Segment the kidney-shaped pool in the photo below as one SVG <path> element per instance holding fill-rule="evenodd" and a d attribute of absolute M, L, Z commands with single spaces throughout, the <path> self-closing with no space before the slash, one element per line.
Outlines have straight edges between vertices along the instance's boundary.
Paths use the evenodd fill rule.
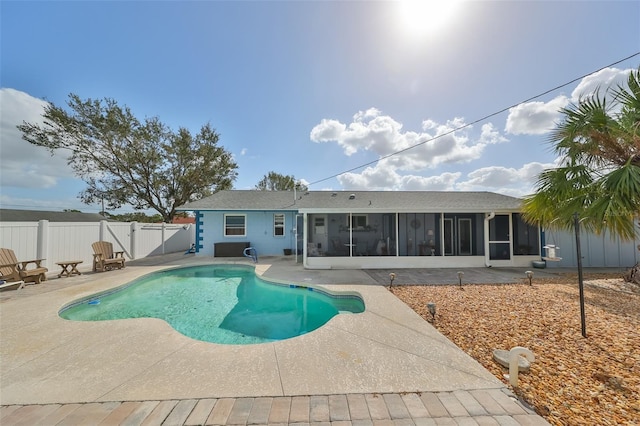
<path fill-rule="evenodd" d="M 62 308 L 59 314 L 62 318 L 80 321 L 97 321 L 136 318 L 158 318 L 164 320 L 180 333 L 192 338 L 208 342 L 226 344 L 254 344 L 286 339 L 304 334 L 319 328 L 339 313 L 361 313 L 365 308 L 362 297 L 347 293 L 332 294 L 316 288 L 268 282 L 258 277 L 252 267 L 237 265 L 207 265 L 172 269 L 151 273 L 118 288 L 76 301 Z"/>

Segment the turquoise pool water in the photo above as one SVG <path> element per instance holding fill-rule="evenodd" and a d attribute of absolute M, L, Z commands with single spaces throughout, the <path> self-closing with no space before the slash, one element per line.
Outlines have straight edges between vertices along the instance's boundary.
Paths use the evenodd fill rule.
<path fill-rule="evenodd" d="M 331 295 L 320 290 L 299 286 L 270 283 L 257 277 L 253 268 L 233 265 L 208 265 L 174 269 L 149 274 L 115 290 L 78 301 L 63 308 L 60 312 L 61 317 L 69 320 L 92 321 L 150 317 L 163 319 L 179 332 L 194 339 L 221 344 L 254 344 L 286 339 L 304 334 L 319 328 L 340 312 L 360 313 L 364 311 L 364 304 L 361 298 L 353 295 Z"/>

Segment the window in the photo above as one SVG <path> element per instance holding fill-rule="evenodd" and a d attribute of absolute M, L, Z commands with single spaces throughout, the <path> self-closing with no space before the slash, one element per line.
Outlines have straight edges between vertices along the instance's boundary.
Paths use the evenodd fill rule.
<path fill-rule="evenodd" d="M 274 214 L 274 236 L 284 236 L 285 220 L 285 215 L 283 214 Z"/>
<path fill-rule="evenodd" d="M 246 236 L 246 215 L 224 215 L 224 236 Z"/>
<path fill-rule="evenodd" d="M 368 216 L 366 215 L 356 215 L 354 214 L 350 216 L 351 221 L 350 222 L 350 229 L 354 230 L 357 229 L 365 229 L 368 223 Z M 348 215 L 347 220 L 349 220 L 349 216 Z"/>
<path fill-rule="evenodd" d="M 315 216 L 314 219 L 314 227 L 315 225 L 314 232 L 316 234 L 324 234 L 326 233 L 325 226 L 325 216 Z"/>
<path fill-rule="evenodd" d="M 454 246 L 453 242 L 454 236 L 453 223 L 453 218 L 444 218 L 444 251 L 445 255 L 454 255 Z"/>
<path fill-rule="evenodd" d="M 540 251 L 539 236 L 539 230 L 537 225 L 532 225 L 527 223 L 522 219 L 522 215 L 516 212 L 513 216 L 513 249 L 515 255 L 539 255 Z"/>
<path fill-rule="evenodd" d="M 472 255 L 472 220 L 467 218 L 458 218 L 458 255 Z"/>

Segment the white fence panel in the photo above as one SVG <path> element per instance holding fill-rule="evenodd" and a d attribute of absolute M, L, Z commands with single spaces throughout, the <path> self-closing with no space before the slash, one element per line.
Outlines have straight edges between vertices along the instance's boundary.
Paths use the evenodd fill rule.
<path fill-rule="evenodd" d="M 93 257 L 92 243 L 98 241 L 108 241 L 112 243 L 115 251 L 125 251 L 125 259 L 136 259 L 155 255 L 187 251 L 195 241 L 195 227 L 191 225 L 151 224 L 112 222 L 61 222 L 51 223 L 44 220 L 37 222 L 0 222 L 0 247 L 13 249 L 19 261 L 37 259 L 44 259 L 43 264 L 51 273 L 58 270 L 56 262 L 75 260 L 84 261 L 78 268 L 85 271 L 92 269 Z"/>
<path fill-rule="evenodd" d="M 125 251 L 125 258 L 132 259 L 146 256 L 136 256 L 135 251 L 135 247 L 132 246 L 132 235 L 131 231 L 132 227 L 132 223 L 114 222 L 109 222 L 103 221 L 99 240 L 111 242 L 113 245 L 113 251 Z"/>
<path fill-rule="evenodd" d="M 47 266 L 51 271 L 57 262 L 75 260 L 81 260 L 84 262 L 82 266 L 84 270 L 92 265 L 93 257 L 92 243 L 100 240 L 100 224 L 87 222 L 58 222 L 54 223 L 49 223 L 49 240 L 47 258 Z"/>
<path fill-rule="evenodd" d="M 137 256 L 142 257 L 177 252 L 182 250 L 186 251 L 195 241 L 195 227 L 188 225 L 156 224 L 138 224 L 136 231 Z"/>
<path fill-rule="evenodd" d="M 38 258 L 37 248 L 38 232 L 39 222 L 18 222 L 4 223 L 0 222 L 0 248 L 11 248 L 15 253 L 18 260 L 30 260 Z"/>

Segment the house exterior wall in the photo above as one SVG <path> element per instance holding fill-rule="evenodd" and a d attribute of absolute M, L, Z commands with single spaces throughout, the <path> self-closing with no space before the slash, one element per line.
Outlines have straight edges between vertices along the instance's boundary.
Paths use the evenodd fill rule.
<path fill-rule="evenodd" d="M 630 268 L 640 261 L 640 252 L 638 248 L 640 238 L 630 241 L 623 241 L 618 237 L 612 238 L 608 232 L 598 235 L 582 231 L 580 237 L 582 261 L 582 267 L 609 267 Z M 547 268 L 566 267 L 577 267 L 576 237 L 574 232 L 562 231 L 545 231 L 544 236 L 544 242 L 559 247 L 556 254 L 562 260 L 556 261 L 546 261 Z M 640 235 L 640 225 L 637 225 L 637 235 Z"/>
<path fill-rule="evenodd" d="M 210 197 L 185 205 L 181 209 L 196 212 L 196 248 L 199 255 L 214 256 L 214 244 L 227 242 L 250 243 L 260 256 L 281 256 L 286 248 L 296 253 L 296 261 L 303 263 L 306 268 L 446 268 L 471 267 L 514 267 L 531 268 L 540 266 L 539 261 L 546 256 L 543 249 L 545 238 L 538 226 L 527 223 L 520 212 L 521 199 L 488 192 L 390 191 L 308 191 L 301 193 L 278 191 L 218 191 Z M 640 241 L 626 242 L 583 232 L 582 251 L 584 265 L 588 267 L 628 267 L 639 261 L 640 253 L 636 248 Z M 557 233 L 554 240 L 547 234 L 546 243 L 561 246 L 559 263 L 548 262 L 546 267 L 571 267 L 576 265 L 574 234 L 570 233 Z M 273 235 L 273 216 L 278 213 L 286 215 L 283 235 Z M 246 222 L 229 223 L 229 235 L 225 235 L 225 214 L 244 215 Z M 240 228 L 246 228 L 245 234 L 233 236 Z"/>
<path fill-rule="evenodd" d="M 531 268 L 533 260 L 539 260 L 539 232 L 537 227 L 522 229 L 524 226 L 515 212 L 491 216 L 483 213 L 375 213 L 353 212 L 350 220 L 349 213 L 305 213 L 305 246 L 304 266 L 310 269 L 345 268 L 366 269 L 409 268 L 450 268 L 496 266 L 522 267 Z M 317 231 L 316 217 L 326 217 L 326 229 L 328 244 L 322 243 Z M 521 246 L 524 241 L 535 245 L 524 250 Z M 466 224 L 464 235 L 459 224 Z M 493 239 L 488 230 L 492 230 Z M 359 221 L 352 217 L 360 217 Z"/>
<path fill-rule="evenodd" d="M 201 211 L 196 213 L 199 237 L 196 245 L 198 255 L 209 256 L 214 256 L 214 244 L 222 242 L 250 242 L 252 247 L 256 249 L 258 256 L 268 256 L 283 255 L 286 248 L 295 251 L 295 212 L 289 211 Z M 225 236 L 224 226 L 226 214 L 246 216 L 246 234 L 242 236 Z M 274 214 L 284 214 L 285 218 L 284 229 L 284 236 L 274 236 Z"/>
<path fill-rule="evenodd" d="M 577 266 L 575 254 L 575 235 L 570 232 L 548 232 L 541 237 L 538 229 L 523 223 L 518 212 L 502 212 L 492 216 L 485 213 L 375 213 L 353 212 L 351 220 L 348 212 L 299 213 L 295 211 L 270 210 L 262 211 L 204 211 L 198 212 L 198 255 L 213 256 L 215 242 L 250 242 L 260 256 L 282 256 L 285 249 L 298 250 L 299 260 L 308 269 L 350 268 L 354 269 L 421 268 L 455 268 L 491 266 L 533 268 L 532 262 L 540 260 L 545 254 L 541 247 L 545 243 L 559 245 L 560 262 L 547 262 L 548 268 Z M 606 235 L 597 235 L 582 232 L 583 266 L 588 267 L 629 267 L 640 261 L 640 253 L 636 248 L 640 240 L 626 242 Z M 443 252 L 445 237 L 443 227 L 447 219 L 456 229 L 460 220 L 470 220 L 472 244 L 470 254 L 460 254 L 455 246 L 451 252 Z M 246 236 L 224 236 L 224 214 L 246 215 Z M 274 213 L 285 215 L 284 236 L 274 236 Z M 300 241 L 296 244 L 296 215 L 304 217 L 298 228 Z M 381 254 L 375 247 L 382 241 L 390 249 Z M 366 222 L 355 225 L 355 216 L 367 216 Z M 343 252 L 336 253 L 332 240 L 338 240 Z M 323 217 L 322 227 L 315 221 L 315 217 Z M 431 239 L 435 240 L 435 249 L 431 256 Z M 454 230 L 454 246 L 458 242 Z M 318 252 L 310 254 L 314 248 Z"/>
<path fill-rule="evenodd" d="M 297 245 L 300 258 L 306 268 L 313 269 L 345 268 L 356 269 L 417 268 L 452 268 L 494 266 L 531 267 L 532 261 L 541 259 L 538 253 L 522 254 L 515 248 L 515 241 L 507 245 L 507 259 L 489 259 L 487 225 L 492 220 L 482 213 L 367 213 L 367 223 L 356 224 L 347 212 L 331 213 L 306 213 L 298 231 L 305 234 L 296 245 L 296 212 L 275 210 L 257 211 L 201 211 L 197 212 L 197 255 L 215 256 L 214 244 L 222 242 L 249 242 L 259 256 L 282 256 L 285 248 L 295 251 Z M 442 227 L 447 218 L 456 223 L 459 219 L 471 221 L 471 253 L 460 256 L 455 247 L 451 253 L 443 253 L 442 246 L 444 235 Z M 225 218 L 227 214 L 245 216 L 245 235 L 225 236 Z M 284 236 L 274 236 L 274 214 L 285 214 Z M 380 242 L 384 243 L 384 252 L 375 249 Z M 436 245 L 432 256 L 430 247 L 432 239 Z M 366 213 L 353 213 L 353 216 L 364 216 Z M 324 218 L 321 222 L 315 222 L 318 217 Z M 514 235 L 509 230 L 504 233 Z M 310 255 L 312 249 L 317 252 Z"/>

